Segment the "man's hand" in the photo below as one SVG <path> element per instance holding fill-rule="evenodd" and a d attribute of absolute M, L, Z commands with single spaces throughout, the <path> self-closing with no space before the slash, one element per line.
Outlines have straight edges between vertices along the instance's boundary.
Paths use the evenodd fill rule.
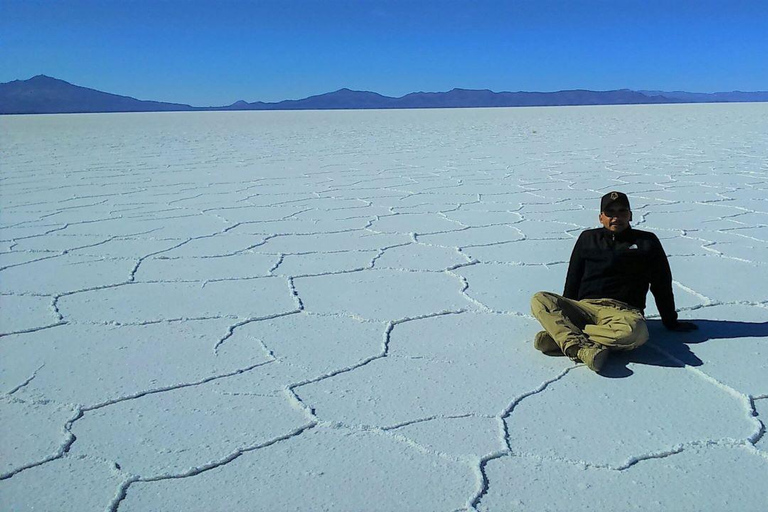
<path fill-rule="evenodd" d="M 692 322 L 680 321 L 675 321 L 674 323 L 664 326 L 669 330 L 677 332 L 690 332 L 698 329 L 698 326 Z"/>

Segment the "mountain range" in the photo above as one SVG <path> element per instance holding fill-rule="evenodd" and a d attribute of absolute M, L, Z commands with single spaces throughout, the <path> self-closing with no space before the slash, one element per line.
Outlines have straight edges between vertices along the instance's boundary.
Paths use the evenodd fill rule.
<path fill-rule="evenodd" d="M 217 107 L 197 107 L 185 104 L 142 100 L 79 86 L 41 74 L 27 80 L 17 80 L 0 84 L 0 114 L 96 113 L 103 112 L 214 111 L 253 110 L 301 110 L 446 108 L 591 105 L 733 102 L 768 102 L 768 91 L 700 93 L 677 91 L 635 91 L 627 89 L 605 91 L 571 90 L 552 92 L 495 92 L 487 90 L 453 89 L 447 92 L 413 92 L 400 97 L 389 97 L 373 92 L 345 89 L 296 100 L 285 100 L 271 103 L 238 101 L 230 105 Z"/>

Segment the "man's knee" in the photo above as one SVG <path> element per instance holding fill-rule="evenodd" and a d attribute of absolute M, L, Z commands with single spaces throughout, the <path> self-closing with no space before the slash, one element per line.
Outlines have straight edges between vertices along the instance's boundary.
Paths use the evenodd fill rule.
<path fill-rule="evenodd" d="M 633 330 L 633 335 L 632 348 L 636 348 L 642 345 L 648 341 L 649 337 L 649 332 L 645 321 L 646 320 L 642 319 L 638 321 Z"/>
<path fill-rule="evenodd" d="M 618 348 L 629 350 L 639 347 L 649 340 L 649 332 L 645 320 L 641 317 L 638 318 L 630 318 L 614 327 L 617 332 L 616 344 Z"/>
<path fill-rule="evenodd" d="M 549 311 L 556 302 L 558 296 L 550 292 L 541 291 L 534 294 L 531 300 L 531 311 L 534 316 L 537 317 L 539 312 L 543 310 Z"/>

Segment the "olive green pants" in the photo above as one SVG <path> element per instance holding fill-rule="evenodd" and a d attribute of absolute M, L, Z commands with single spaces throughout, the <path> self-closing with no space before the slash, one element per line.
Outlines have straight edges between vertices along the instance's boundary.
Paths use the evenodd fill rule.
<path fill-rule="evenodd" d="M 643 314 L 640 310 L 619 301 L 611 299 L 588 299 L 576 301 L 550 292 L 538 292 L 533 297 L 531 303 L 532 313 L 565 354 L 570 347 L 582 345 L 586 342 L 596 343 L 612 350 L 629 350 L 639 347 L 648 340 L 649 335 Z"/>

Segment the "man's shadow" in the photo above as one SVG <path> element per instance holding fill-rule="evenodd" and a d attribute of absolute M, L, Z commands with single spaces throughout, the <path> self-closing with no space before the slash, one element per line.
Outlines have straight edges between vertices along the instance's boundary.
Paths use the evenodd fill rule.
<path fill-rule="evenodd" d="M 765 338 L 768 343 L 768 322 L 747 322 L 720 320 L 692 320 L 698 326 L 698 330 L 686 333 L 669 331 L 664 328 L 660 320 L 648 320 L 650 339 L 646 344 L 633 351 L 612 353 L 606 365 L 600 373 L 608 378 L 622 378 L 630 376 L 634 372 L 627 366 L 631 363 L 677 368 L 688 366 L 701 366 L 704 362 L 691 350 L 690 345 L 723 339 L 746 338 Z"/>

